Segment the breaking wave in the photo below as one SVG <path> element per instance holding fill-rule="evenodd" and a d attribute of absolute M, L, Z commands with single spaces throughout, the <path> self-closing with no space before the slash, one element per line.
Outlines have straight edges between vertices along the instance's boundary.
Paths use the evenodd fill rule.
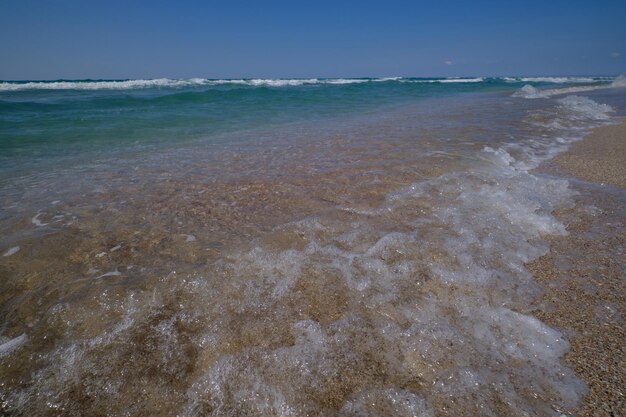
<path fill-rule="evenodd" d="M 612 85 L 620 79 L 612 77 L 469 77 L 429 78 L 398 77 L 383 77 L 379 78 L 259 78 L 247 79 L 213 79 L 201 78 L 179 79 L 160 78 L 155 79 L 117 80 L 80 80 L 38 81 L 18 82 L 10 81 L 0 82 L 0 92 L 5 92 L 31 90 L 125 90 L 155 88 L 180 88 L 202 86 L 214 86 L 225 85 L 259 87 L 290 87 L 308 85 L 343 85 L 388 82 L 411 83 L 440 84 L 453 84 L 493 82 L 514 83 L 552 83 L 557 84 L 580 83 L 601 83 L 605 85 Z M 589 88 L 587 87 L 571 87 L 575 88 Z"/>
<path fill-rule="evenodd" d="M 572 94 L 610 88 L 619 88 L 626 87 L 626 77 L 621 75 L 617 77 L 603 80 L 603 84 L 597 85 L 587 85 L 558 88 L 544 89 L 537 88 L 529 84 L 525 85 L 513 94 L 514 97 L 518 97 L 530 99 L 543 98 L 547 98 L 558 95 Z"/>

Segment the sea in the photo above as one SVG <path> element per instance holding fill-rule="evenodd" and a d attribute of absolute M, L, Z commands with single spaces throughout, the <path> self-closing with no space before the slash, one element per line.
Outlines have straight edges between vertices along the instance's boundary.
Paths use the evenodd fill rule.
<path fill-rule="evenodd" d="M 362 78 L 326 79 L 195 79 L 0 81 L 0 415 L 183 416 L 453 416 L 475 415 L 558 416 L 573 414 L 587 389 L 562 357 L 570 348 L 564 333 L 541 322 L 532 313 L 541 309 L 541 290 L 524 265 L 549 252 L 548 238 L 569 233 L 553 212 L 573 207 L 576 192 L 568 179 L 537 171 L 538 167 L 598 126 L 615 123 L 617 116 L 626 114 L 626 80 L 622 77 L 556 77 Z"/>

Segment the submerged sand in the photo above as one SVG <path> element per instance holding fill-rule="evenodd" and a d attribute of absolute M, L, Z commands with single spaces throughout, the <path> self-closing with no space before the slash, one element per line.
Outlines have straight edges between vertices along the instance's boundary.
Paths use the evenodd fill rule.
<path fill-rule="evenodd" d="M 400 415 L 399 407 L 406 407 L 406 415 L 488 415 L 574 415 L 583 387 L 570 369 L 574 368 L 590 389 L 580 414 L 619 415 L 621 410 L 623 315 L 621 265 L 623 189 L 573 181 L 580 193 L 576 207 L 557 213 L 570 230 L 569 238 L 551 238 L 552 252 L 529 266 L 546 289 L 544 298 L 532 304 L 539 292 L 521 263 L 543 253 L 546 246 L 537 226 L 546 225 L 536 211 L 537 200 L 570 196 L 566 182 L 513 175 L 507 153 L 481 151 L 482 142 L 470 143 L 459 154 L 440 153 L 421 136 L 417 157 L 414 142 L 377 140 L 373 135 L 370 148 L 362 139 L 331 138 L 316 151 L 313 147 L 250 155 L 239 152 L 209 170 L 202 158 L 191 158 L 176 169 L 160 166 L 152 171 L 107 170 L 109 186 L 41 206 L 13 226 L 26 236 L 1 249 L 0 278 L 9 338 L 0 340 L 0 353 L 12 351 L 1 374 L 0 412 L 22 415 L 186 414 L 273 415 L 275 393 L 286 393 L 297 415 L 365 415 L 358 409 L 369 409 L 373 415 Z M 274 167 L 275 177 L 250 168 L 246 176 L 210 176 L 214 170 L 239 170 L 243 167 Z M 461 158 L 470 148 L 482 158 L 474 164 Z M 568 346 L 566 337 L 572 344 L 567 368 L 561 359 Z M 564 335 L 527 316 L 531 311 Z M 487 241 L 496 249 L 484 251 L 474 243 Z M 561 224 L 554 221 L 549 233 L 561 235 Z M 539 127 L 552 119 L 539 112 Z M 576 98 L 573 109 L 590 104 Z M 558 176 L 572 175 L 555 164 Z M 467 137 L 469 128 L 464 122 L 458 129 Z M 543 205 L 544 213 L 563 205 Z M 490 280 L 463 280 L 469 275 Z"/>
<path fill-rule="evenodd" d="M 556 214 L 567 226 L 569 236 L 551 238 L 551 252 L 528 265 L 537 280 L 545 289 L 542 304 L 535 313 L 539 319 L 552 326 L 563 330 L 570 341 L 571 349 L 566 358 L 580 378 L 584 380 L 589 390 L 581 405 L 580 414 L 587 416 L 620 416 L 626 411 L 623 389 L 626 385 L 625 361 L 626 355 L 626 330 L 623 319 L 626 309 L 626 283 L 623 270 L 626 260 L 623 252 L 626 236 L 624 206 L 626 202 L 626 120 L 621 124 L 597 128 L 583 140 L 574 144 L 568 151 L 558 156 L 543 168 L 553 174 L 577 177 L 571 184 L 579 193 L 575 207 Z"/>

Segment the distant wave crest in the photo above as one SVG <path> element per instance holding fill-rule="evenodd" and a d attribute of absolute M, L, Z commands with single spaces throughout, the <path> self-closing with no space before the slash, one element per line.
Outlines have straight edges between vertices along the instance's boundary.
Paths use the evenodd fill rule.
<path fill-rule="evenodd" d="M 162 87 L 179 87 L 203 84 L 206 80 L 200 79 L 176 80 L 163 78 L 159 79 L 147 79 L 116 81 L 52 81 L 16 82 L 6 82 L 0 83 L 0 91 L 39 90 L 119 90 Z"/>
<path fill-rule="evenodd" d="M 572 76 L 550 77 L 541 76 L 539 77 L 503 77 L 503 80 L 509 82 L 541 83 L 567 84 L 568 83 L 603 83 L 612 81 L 615 77 L 582 77 Z"/>
<path fill-rule="evenodd" d="M 457 77 L 451 77 L 449 78 L 443 78 L 423 79 L 421 78 L 417 79 L 409 78 L 405 79 L 401 79 L 400 81 L 412 83 L 477 83 L 482 82 L 486 80 L 486 78 L 482 77 L 467 78 Z"/>
<path fill-rule="evenodd" d="M 513 94 L 514 97 L 520 97 L 530 99 L 541 98 L 545 98 L 550 97 L 546 90 L 541 90 L 531 85 L 527 84 Z"/>
<path fill-rule="evenodd" d="M 154 88 L 175 88 L 199 86 L 226 85 L 237 85 L 259 87 L 281 87 L 320 84 L 336 85 L 388 81 L 392 81 L 400 78 L 379 78 L 375 79 L 363 78 L 344 79 L 340 78 L 334 79 L 320 79 L 316 78 L 306 79 L 206 79 L 202 78 L 182 79 L 173 79 L 162 78 L 158 79 L 148 79 L 113 81 L 45 81 L 23 82 L 0 82 L 0 91 L 41 90 L 120 90 Z"/>
<path fill-rule="evenodd" d="M 211 86 L 224 85 L 262 87 L 289 87 L 307 85 L 340 85 L 387 82 L 434 83 L 475 83 L 485 81 L 483 77 L 473 78 L 443 78 L 421 79 L 397 77 L 384 77 L 382 78 L 321 78 L 299 79 L 206 79 L 202 78 L 180 79 L 170 79 L 166 78 L 110 81 L 106 80 L 93 81 L 89 80 L 81 81 L 43 81 L 21 82 L 0 82 L 0 91 L 43 90 L 122 90 L 156 88 L 178 88 L 200 86 Z"/>
<path fill-rule="evenodd" d="M 245 79 L 213 79 L 201 78 L 179 79 L 160 78 L 155 79 L 117 80 L 88 80 L 30 81 L 24 82 L 10 81 L 0 82 L 0 92 L 5 92 L 31 90 L 125 90 L 155 88 L 187 88 L 197 86 L 218 86 L 223 85 L 257 87 L 290 87 L 308 85 L 341 85 L 394 82 L 403 83 L 445 84 L 495 82 L 514 83 L 552 83 L 556 84 L 581 83 L 594 84 L 591 88 L 612 86 L 617 87 L 626 84 L 626 80 L 622 77 L 609 77 L 464 77 L 430 78 L 395 77 L 367 78 L 267 78 Z M 516 95 L 528 98 L 547 97 L 545 90 L 532 91 L 524 85 L 521 93 Z M 589 86 L 574 86 L 572 92 L 585 91 Z"/>
<path fill-rule="evenodd" d="M 608 88 L 615 88 L 626 87 L 626 77 L 622 75 L 616 77 L 595 77 L 599 79 L 603 78 L 603 84 L 587 85 L 575 86 L 558 88 L 542 89 L 537 88 L 529 84 L 525 85 L 513 94 L 514 97 L 519 97 L 528 99 L 547 98 L 558 95 L 572 94 Z"/>

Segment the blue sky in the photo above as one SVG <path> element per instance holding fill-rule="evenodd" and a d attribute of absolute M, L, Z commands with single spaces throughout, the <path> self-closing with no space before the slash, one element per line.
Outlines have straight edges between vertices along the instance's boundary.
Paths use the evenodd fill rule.
<path fill-rule="evenodd" d="M 626 73 L 626 1 L 437 1 L 208 1 L 150 1 L 0 0 L 0 79 L 38 79 L 194 77 L 223 78 L 252 77 L 456 76 L 489 75 L 612 75 Z"/>

